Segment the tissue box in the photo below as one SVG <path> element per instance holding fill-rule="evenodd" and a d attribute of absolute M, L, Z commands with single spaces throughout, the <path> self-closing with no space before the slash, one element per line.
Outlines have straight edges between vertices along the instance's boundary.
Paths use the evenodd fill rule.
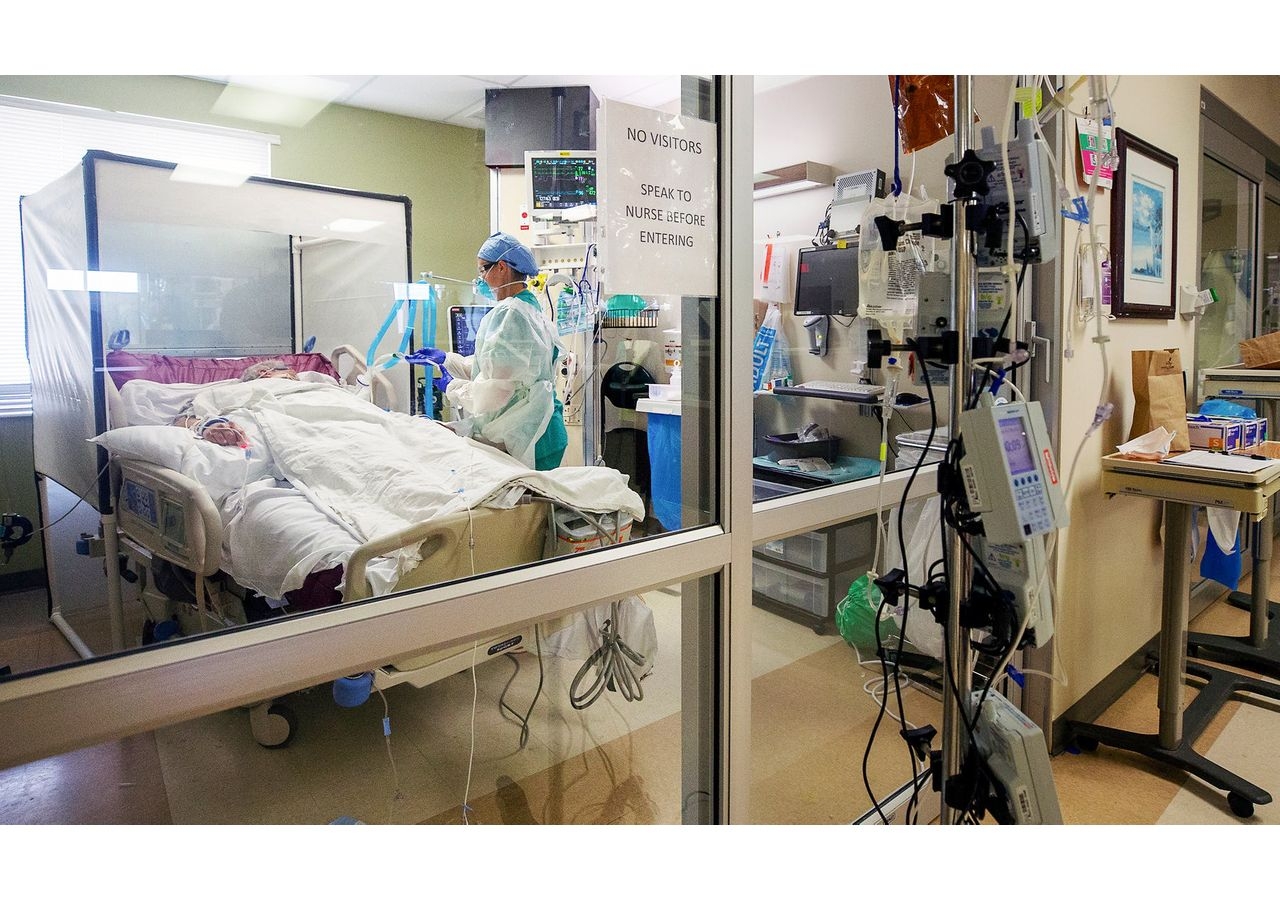
<path fill-rule="evenodd" d="M 1244 420 L 1228 418 L 1200 416 L 1188 414 L 1187 420 L 1190 444 L 1193 449 L 1221 450 L 1230 451 L 1241 449 L 1243 445 Z"/>

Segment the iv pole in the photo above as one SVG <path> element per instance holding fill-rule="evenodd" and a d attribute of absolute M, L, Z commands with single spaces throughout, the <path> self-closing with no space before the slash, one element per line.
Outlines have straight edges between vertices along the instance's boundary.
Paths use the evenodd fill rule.
<path fill-rule="evenodd" d="M 958 825 L 965 810 L 951 808 L 947 803 L 948 781 L 960 772 L 968 743 L 966 721 L 971 693 L 973 660 L 968 633 L 960 624 L 960 602 L 969 596 L 972 584 L 972 570 L 962 538 L 958 532 L 949 529 L 947 550 L 951 563 L 949 576 L 950 594 L 947 614 L 943 696 L 942 736 L 942 791 L 940 801 L 940 823 Z M 964 410 L 973 354 L 969 327 L 976 320 L 975 261 L 970 248 L 975 237 L 965 227 L 966 203 L 957 200 L 953 206 L 954 222 L 951 265 L 954 274 L 951 319 L 957 332 L 958 358 L 951 381 L 950 435 L 953 441 L 959 434 L 960 413 Z M 955 129 L 955 159 L 959 161 L 972 146 L 972 76 L 955 76 L 954 97 Z"/>

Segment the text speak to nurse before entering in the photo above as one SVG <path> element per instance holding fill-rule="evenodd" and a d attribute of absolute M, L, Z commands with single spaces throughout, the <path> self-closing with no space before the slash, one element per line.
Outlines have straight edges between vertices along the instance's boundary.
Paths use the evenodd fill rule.
<path fill-rule="evenodd" d="M 629 204 L 624 204 L 624 216 L 642 220 L 705 227 L 707 223 L 706 214 L 678 209 Z M 693 193 L 687 189 L 666 187 L 643 182 L 640 186 L 641 196 L 680 201 L 686 203 L 693 203 Z"/>

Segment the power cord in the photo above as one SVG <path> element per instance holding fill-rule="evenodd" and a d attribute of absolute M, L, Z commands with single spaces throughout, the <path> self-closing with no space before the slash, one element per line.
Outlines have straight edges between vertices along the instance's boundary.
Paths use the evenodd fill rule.
<path fill-rule="evenodd" d="M 542 690 L 544 678 L 544 667 L 541 654 L 540 639 L 540 626 L 535 625 L 534 629 L 536 652 L 538 663 L 538 683 L 528 709 L 523 716 L 506 703 L 505 697 L 510 687 L 519 673 L 521 667 L 519 659 L 513 654 L 508 654 L 507 658 L 513 662 L 514 669 L 499 697 L 500 710 L 505 717 L 512 718 L 521 725 L 519 741 L 519 749 L 525 749 L 529 736 L 529 722 L 534 708 Z"/>
<path fill-rule="evenodd" d="M 910 605 L 910 574 L 904 534 L 904 509 L 915 479 L 923 465 L 937 430 L 937 408 L 926 364 L 921 370 L 930 405 L 931 419 L 925 449 L 916 460 L 906 481 L 898 507 L 898 540 L 903 566 L 903 615 L 899 630 L 897 650 L 891 669 L 879 627 L 890 597 L 884 594 L 875 618 L 875 631 L 877 655 L 880 659 L 883 685 L 877 717 L 874 721 L 862 759 L 862 781 L 874 808 L 884 823 L 889 824 L 869 781 L 869 759 L 882 721 L 887 712 L 888 697 L 890 692 L 890 672 L 893 672 L 893 692 L 896 698 L 899 714 L 896 718 L 903 727 L 904 742 L 908 728 L 902 698 L 902 675 L 899 669 L 899 660 L 903 652 Z M 912 797 L 908 804 L 908 815 L 918 807 L 919 780 L 916 749 L 908 742 L 908 749 L 913 775 Z"/>
<path fill-rule="evenodd" d="M 646 659 L 627 645 L 618 634 L 619 603 L 615 600 L 611 605 L 611 614 L 601 628 L 601 647 L 594 651 L 572 680 L 569 691 L 571 705 L 578 710 L 585 709 L 596 701 L 607 688 L 616 690 L 628 701 L 643 700 L 643 691 L 640 679 L 628 663 L 642 669 Z M 595 678 L 585 690 L 580 692 L 579 688 L 589 671 L 595 668 Z"/>

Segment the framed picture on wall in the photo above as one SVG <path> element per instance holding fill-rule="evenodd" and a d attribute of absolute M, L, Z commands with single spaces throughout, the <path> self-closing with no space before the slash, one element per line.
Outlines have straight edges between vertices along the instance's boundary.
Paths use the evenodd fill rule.
<path fill-rule="evenodd" d="M 1117 317 L 1174 319 L 1176 309 L 1176 251 L 1178 164 L 1177 158 L 1119 128 L 1116 133 L 1117 167 L 1111 201 L 1111 231 L 1112 314 Z"/>

